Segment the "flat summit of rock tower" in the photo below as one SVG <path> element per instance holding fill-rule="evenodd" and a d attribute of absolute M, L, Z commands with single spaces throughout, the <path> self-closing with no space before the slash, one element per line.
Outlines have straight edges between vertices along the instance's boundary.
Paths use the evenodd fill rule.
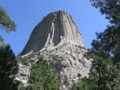
<path fill-rule="evenodd" d="M 52 47 L 56 46 L 60 44 L 67 43 L 71 43 L 71 44 L 83 47 L 85 47 L 83 41 L 81 34 L 80 34 L 78 29 L 75 23 L 70 15 L 64 11 L 55 11 L 57 12 L 53 12 L 49 14 L 36 26 L 31 34 L 31 35 L 26 45 L 21 54 L 23 55 L 28 53 L 32 51 L 35 52 L 39 51 L 43 48 Z"/>

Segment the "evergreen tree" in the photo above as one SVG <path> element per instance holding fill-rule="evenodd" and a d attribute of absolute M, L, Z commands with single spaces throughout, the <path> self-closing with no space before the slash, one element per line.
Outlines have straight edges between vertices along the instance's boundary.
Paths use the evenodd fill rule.
<path fill-rule="evenodd" d="M 0 90 L 14 90 L 12 87 L 12 86 L 13 73 L 16 73 L 12 71 L 14 71 L 13 68 L 14 70 L 17 63 L 15 60 L 15 56 L 9 45 L 2 44 L 1 46 L 0 44 Z"/>
<path fill-rule="evenodd" d="M 99 8 L 101 13 L 106 15 L 106 17 L 110 22 L 112 24 L 108 25 L 108 26 L 104 32 L 97 34 L 97 40 L 94 40 L 93 45 L 94 49 L 96 49 L 95 44 L 97 43 L 102 45 L 98 48 L 101 48 L 105 52 L 111 56 L 114 62 L 116 62 L 116 65 L 119 61 L 120 63 L 120 10 L 119 12 L 120 8 L 120 1 L 118 0 L 91 0 L 93 6 L 96 6 L 94 7 Z"/>
<path fill-rule="evenodd" d="M 11 20 L 5 10 L 1 7 L 0 8 L 0 26 L 4 28 L 2 29 L 5 29 L 7 33 L 8 32 L 15 31 L 16 30 L 16 26 L 14 21 Z M 0 42 L 2 42 L 3 43 L 4 40 L 0 34 Z M 0 44 L 1 44 L 1 43 L 0 43 Z"/>
<path fill-rule="evenodd" d="M 120 1 L 118 0 L 90 0 L 93 6 L 99 9 L 101 13 L 106 15 L 106 17 L 111 23 L 112 24 L 120 25 L 120 10 L 119 12 L 120 8 Z"/>
<path fill-rule="evenodd" d="M 93 65 L 93 68 L 97 71 L 98 70 L 99 70 L 98 68 L 94 68 L 94 65 L 95 66 L 99 67 L 97 66 L 101 65 L 101 67 L 104 71 L 105 72 L 102 75 L 102 77 L 106 78 L 103 81 L 105 81 L 105 83 L 102 83 L 107 87 L 111 87 L 111 89 L 109 88 L 108 90 L 119 90 L 120 88 L 120 86 L 117 84 L 120 84 L 120 64 L 119 66 L 120 62 L 120 11 L 119 13 L 120 7 L 120 1 L 118 0 L 91 0 L 93 6 L 96 6 L 94 7 L 99 8 L 101 13 L 106 15 L 106 17 L 110 22 L 110 23 L 107 27 L 105 31 L 101 33 L 97 33 L 97 39 L 92 42 L 92 46 L 93 46 L 91 50 L 90 49 L 90 53 L 95 54 L 91 56 L 93 57 L 92 58 L 96 58 L 94 59 L 93 63 L 94 62 L 96 62 L 95 60 L 99 60 L 99 64 L 98 64 Z M 102 79 L 99 76 L 99 81 L 102 81 Z M 102 66 L 102 65 L 106 63 L 106 65 Z M 98 59 L 103 58 L 100 60 Z M 99 57 L 97 58 L 94 57 Z M 105 67 L 107 68 L 102 68 Z M 100 70 L 99 72 L 101 72 Z"/>
<path fill-rule="evenodd" d="M 44 59 L 40 57 L 38 62 L 34 65 L 32 67 L 30 73 L 30 77 L 29 81 L 30 83 L 30 87 L 28 87 L 29 89 L 27 90 L 59 90 L 60 82 L 58 79 L 57 75 L 55 73 L 52 68 Z"/>
<path fill-rule="evenodd" d="M 120 55 L 120 10 L 120 0 L 91 0 L 92 5 L 100 10 L 101 13 L 106 15 L 106 20 L 107 18 L 110 22 L 110 23 L 107 27 L 104 32 L 100 33 L 97 33 L 97 39 L 93 40 L 92 44 L 92 48 L 89 50 L 88 55 L 91 58 L 93 58 L 93 63 L 89 76 L 89 78 L 84 78 L 81 82 L 83 83 L 79 84 L 78 82 L 78 84 L 74 86 L 74 90 L 120 90 Z"/>
<path fill-rule="evenodd" d="M 13 68 L 17 65 L 16 59 L 15 61 L 15 56 L 13 52 L 10 47 L 10 45 L 6 44 L 4 44 L 4 38 L 3 40 L 2 36 L 0 36 L 0 90 L 15 90 L 14 86 L 12 84 L 13 76 L 15 75 L 12 75 L 16 72 L 12 72 L 17 70 L 13 70 L 17 68 Z M 5 11 L 1 6 L 0 9 L 0 26 L 4 28 L 6 31 L 7 32 L 15 31 L 16 30 L 16 26 L 14 22 L 14 21 L 11 20 Z"/>
<path fill-rule="evenodd" d="M 6 29 L 7 32 L 14 31 L 16 30 L 16 27 L 15 22 L 10 19 L 5 10 L 1 7 L 0 8 L 0 26 L 1 26 L 5 29 Z"/>

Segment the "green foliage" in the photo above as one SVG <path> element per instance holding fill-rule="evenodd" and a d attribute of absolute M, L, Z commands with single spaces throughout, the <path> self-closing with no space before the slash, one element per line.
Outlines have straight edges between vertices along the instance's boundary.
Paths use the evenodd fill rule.
<path fill-rule="evenodd" d="M 1 6 L 0 9 L 0 25 L 5 29 L 6 29 L 7 32 L 14 31 L 16 30 L 16 26 L 14 22 L 15 21 L 10 20 L 9 16 L 7 14 L 3 8 Z"/>
<path fill-rule="evenodd" d="M 3 44 L 4 40 L 1 35 L 0 37 L 0 44 Z"/>
<path fill-rule="evenodd" d="M 0 90 L 16 90 L 16 85 L 15 87 L 13 83 L 12 83 L 14 76 L 15 72 L 16 74 L 17 68 L 17 63 L 15 59 L 15 56 L 13 52 L 10 47 L 10 45 L 8 45 L 4 44 L 4 38 L 3 40 L 2 36 L 0 36 Z M 6 28 L 6 32 L 14 31 L 16 30 L 16 26 L 14 22 L 15 21 L 10 20 L 9 16 L 7 14 L 3 9 L 4 8 L 0 7 L 0 26 L 2 26 L 5 30 Z"/>
<path fill-rule="evenodd" d="M 29 63 L 28 59 L 29 61 L 29 59 L 25 57 L 18 56 L 16 59 L 18 62 L 24 64 L 22 65 L 27 65 L 28 67 Z"/>
<path fill-rule="evenodd" d="M 90 0 L 93 6 L 97 8 L 99 8 L 99 9 L 102 14 L 105 14 L 107 19 L 110 20 L 111 23 L 114 24 L 120 25 L 120 11 L 119 13 L 120 7 L 120 1 L 118 0 Z"/>
<path fill-rule="evenodd" d="M 88 54 L 90 58 L 93 58 L 93 64 L 90 73 L 89 78 L 87 78 L 84 80 L 82 80 L 81 84 L 78 83 L 75 87 L 74 85 L 75 89 L 73 90 L 120 90 L 120 55 L 120 11 L 119 13 L 120 7 L 120 1 L 118 0 L 90 0 L 93 6 L 99 9 L 101 13 L 106 15 L 106 18 L 110 21 L 110 25 L 108 25 L 105 31 L 101 33 L 97 33 L 97 39 L 92 41 L 92 47 L 89 52 Z M 79 88 L 79 89 L 76 88 L 80 87 Z M 85 89 L 86 87 L 88 89 Z M 82 89 L 81 87 L 82 85 Z M 84 86 L 85 88 L 83 88 Z"/>
<path fill-rule="evenodd" d="M 15 69 L 15 67 L 17 64 L 15 58 L 15 56 L 9 45 L 2 44 L 1 46 L 0 44 L 0 90 L 14 90 L 12 86 L 12 81 L 13 77 L 10 77 L 12 73 L 13 75 L 15 73 L 13 69 Z"/>
<path fill-rule="evenodd" d="M 57 76 L 52 69 L 50 65 L 48 65 L 48 63 L 44 60 L 42 59 L 44 58 L 39 58 L 39 62 L 38 60 L 37 64 L 33 65 L 33 66 L 30 73 L 30 81 L 29 79 L 30 84 L 31 84 L 29 88 L 32 88 L 29 90 L 59 90 L 59 87 L 60 83 Z"/>
<path fill-rule="evenodd" d="M 99 8 L 101 13 L 106 15 L 107 19 L 110 20 L 111 24 L 112 25 L 108 25 L 107 29 L 105 31 L 101 33 L 97 33 L 97 39 L 93 41 L 92 46 L 93 44 L 93 50 L 91 51 L 93 51 L 97 52 L 95 51 L 103 52 L 109 56 L 110 56 L 113 62 L 120 68 L 119 64 L 120 62 L 120 11 L 119 13 L 120 7 L 120 1 L 118 0 L 105 0 L 107 1 L 101 0 L 91 0 L 91 1 L 94 7 L 95 6 L 97 8 Z M 100 46 L 95 46 L 98 45 Z"/>
<path fill-rule="evenodd" d="M 100 33 L 97 34 L 97 40 L 94 40 L 92 44 L 95 51 L 96 50 L 101 49 L 103 51 L 104 49 L 104 52 L 111 56 L 114 62 L 116 63 L 120 62 L 120 11 L 119 13 L 120 7 L 120 1 L 118 0 L 91 0 L 93 6 L 96 6 L 94 7 L 99 8 L 101 13 L 106 15 L 106 17 L 111 23 L 111 25 L 108 25 L 107 29 L 104 32 Z M 101 45 L 97 47 L 95 45 Z"/>
<path fill-rule="evenodd" d="M 85 78 L 84 79 L 80 81 L 76 84 L 73 84 L 72 89 L 70 90 L 96 90 L 94 89 L 90 89 L 90 87 L 89 87 L 91 83 Z M 84 82 L 85 81 L 87 82 Z M 86 86 L 87 86 L 87 87 L 86 88 Z"/>
<path fill-rule="evenodd" d="M 73 86 L 72 90 L 119 90 L 120 88 L 119 83 L 120 85 L 120 73 L 119 68 L 118 70 L 114 64 L 113 64 L 111 60 L 105 59 L 101 58 L 103 57 L 98 57 L 98 56 L 94 54 L 93 58 L 94 58 L 92 67 L 90 71 L 89 77 L 87 78 L 83 78 L 81 81 L 74 85 Z"/>

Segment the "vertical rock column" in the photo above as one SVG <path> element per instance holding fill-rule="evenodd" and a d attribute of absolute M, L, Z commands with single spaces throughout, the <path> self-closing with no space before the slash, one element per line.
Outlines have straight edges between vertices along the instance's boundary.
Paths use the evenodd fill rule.
<path fill-rule="evenodd" d="M 58 12 L 53 12 L 48 15 L 36 26 L 31 34 L 31 35 L 26 45 L 21 54 L 23 55 L 28 53 L 32 51 L 36 52 L 40 50 L 45 47 L 47 48 L 56 46 L 57 45 L 61 42 L 66 43 L 72 43 L 73 45 L 82 46 L 80 47 L 85 47 L 83 41 L 81 34 L 80 34 L 78 29 L 76 25 L 71 16 L 64 11 L 56 11 Z"/>

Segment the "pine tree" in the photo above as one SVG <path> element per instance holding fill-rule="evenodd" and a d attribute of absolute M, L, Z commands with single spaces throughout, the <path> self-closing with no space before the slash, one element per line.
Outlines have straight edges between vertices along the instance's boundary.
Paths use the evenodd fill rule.
<path fill-rule="evenodd" d="M 0 8 L 0 25 L 8 32 L 15 31 L 16 30 L 16 26 L 14 21 L 11 20 L 5 10 L 1 7 Z"/>
<path fill-rule="evenodd" d="M 14 21 L 11 20 L 5 10 L 1 7 L 0 8 L 0 27 L 4 27 L 2 28 L 6 30 L 6 32 L 16 31 L 14 30 L 16 30 L 16 26 Z M 2 42 L 3 43 L 4 40 L 0 34 L 0 42 Z M 0 43 L 0 44 L 1 44 L 1 43 Z"/>
<path fill-rule="evenodd" d="M 120 62 L 120 10 L 119 12 L 120 8 L 120 1 L 118 0 L 91 0 L 93 7 L 94 5 L 97 9 L 98 7 L 101 13 L 106 15 L 106 18 L 110 21 L 110 25 L 108 25 L 108 26 L 104 32 L 97 34 L 97 40 L 94 40 L 94 44 L 93 46 L 95 49 L 95 43 L 99 43 L 102 44 L 99 48 L 103 49 L 103 50 L 111 56 L 113 57 L 111 58 L 115 60 L 112 60 L 117 63 Z"/>
<path fill-rule="evenodd" d="M 85 78 L 81 81 L 82 83 L 80 84 L 78 83 L 75 88 L 74 90 L 120 90 L 120 55 L 120 0 L 91 0 L 92 5 L 100 10 L 100 12 L 106 16 L 106 20 L 107 18 L 110 22 L 110 23 L 107 27 L 104 32 L 98 33 L 97 34 L 97 39 L 93 40 L 92 44 L 92 48 L 89 51 L 87 55 L 91 58 L 93 58 L 93 63 L 89 76 L 89 78 Z M 78 88 L 80 89 L 77 89 Z"/>
<path fill-rule="evenodd" d="M 15 60 L 15 56 L 9 45 L 2 44 L 1 46 L 0 44 L 0 90 L 14 90 L 12 87 L 12 83 L 13 75 L 12 77 L 13 73 L 16 73 L 14 72 L 13 72 L 17 63 Z"/>
<path fill-rule="evenodd" d="M 120 10 L 119 12 L 120 8 L 120 1 L 118 0 L 90 0 L 93 6 L 99 9 L 102 14 L 105 14 L 106 18 L 112 23 L 110 24 L 114 24 L 119 26 L 120 24 Z"/>
<path fill-rule="evenodd" d="M 14 67 L 17 66 L 17 63 L 15 59 L 15 55 L 10 47 L 10 45 L 6 44 L 4 44 L 4 38 L 3 40 L 2 36 L 0 36 L 0 90 L 15 90 L 14 86 L 12 85 L 13 77 L 14 75 L 12 74 L 16 73 L 12 71 L 16 71 Z M 11 20 L 5 11 L 1 6 L 0 9 L 0 26 L 2 26 L 6 31 L 7 32 L 15 31 L 16 30 L 16 26 L 14 22 L 14 21 Z"/>
<path fill-rule="evenodd" d="M 39 61 L 34 65 L 32 67 L 30 73 L 30 79 L 29 80 L 30 86 L 29 88 L 28 86 L 29 90 L 59 90 L 60 82 L 57 76 L 50 65 L 48 64 L 46 60 L 45 60 L 41 57 L 39 57 Z"/>

